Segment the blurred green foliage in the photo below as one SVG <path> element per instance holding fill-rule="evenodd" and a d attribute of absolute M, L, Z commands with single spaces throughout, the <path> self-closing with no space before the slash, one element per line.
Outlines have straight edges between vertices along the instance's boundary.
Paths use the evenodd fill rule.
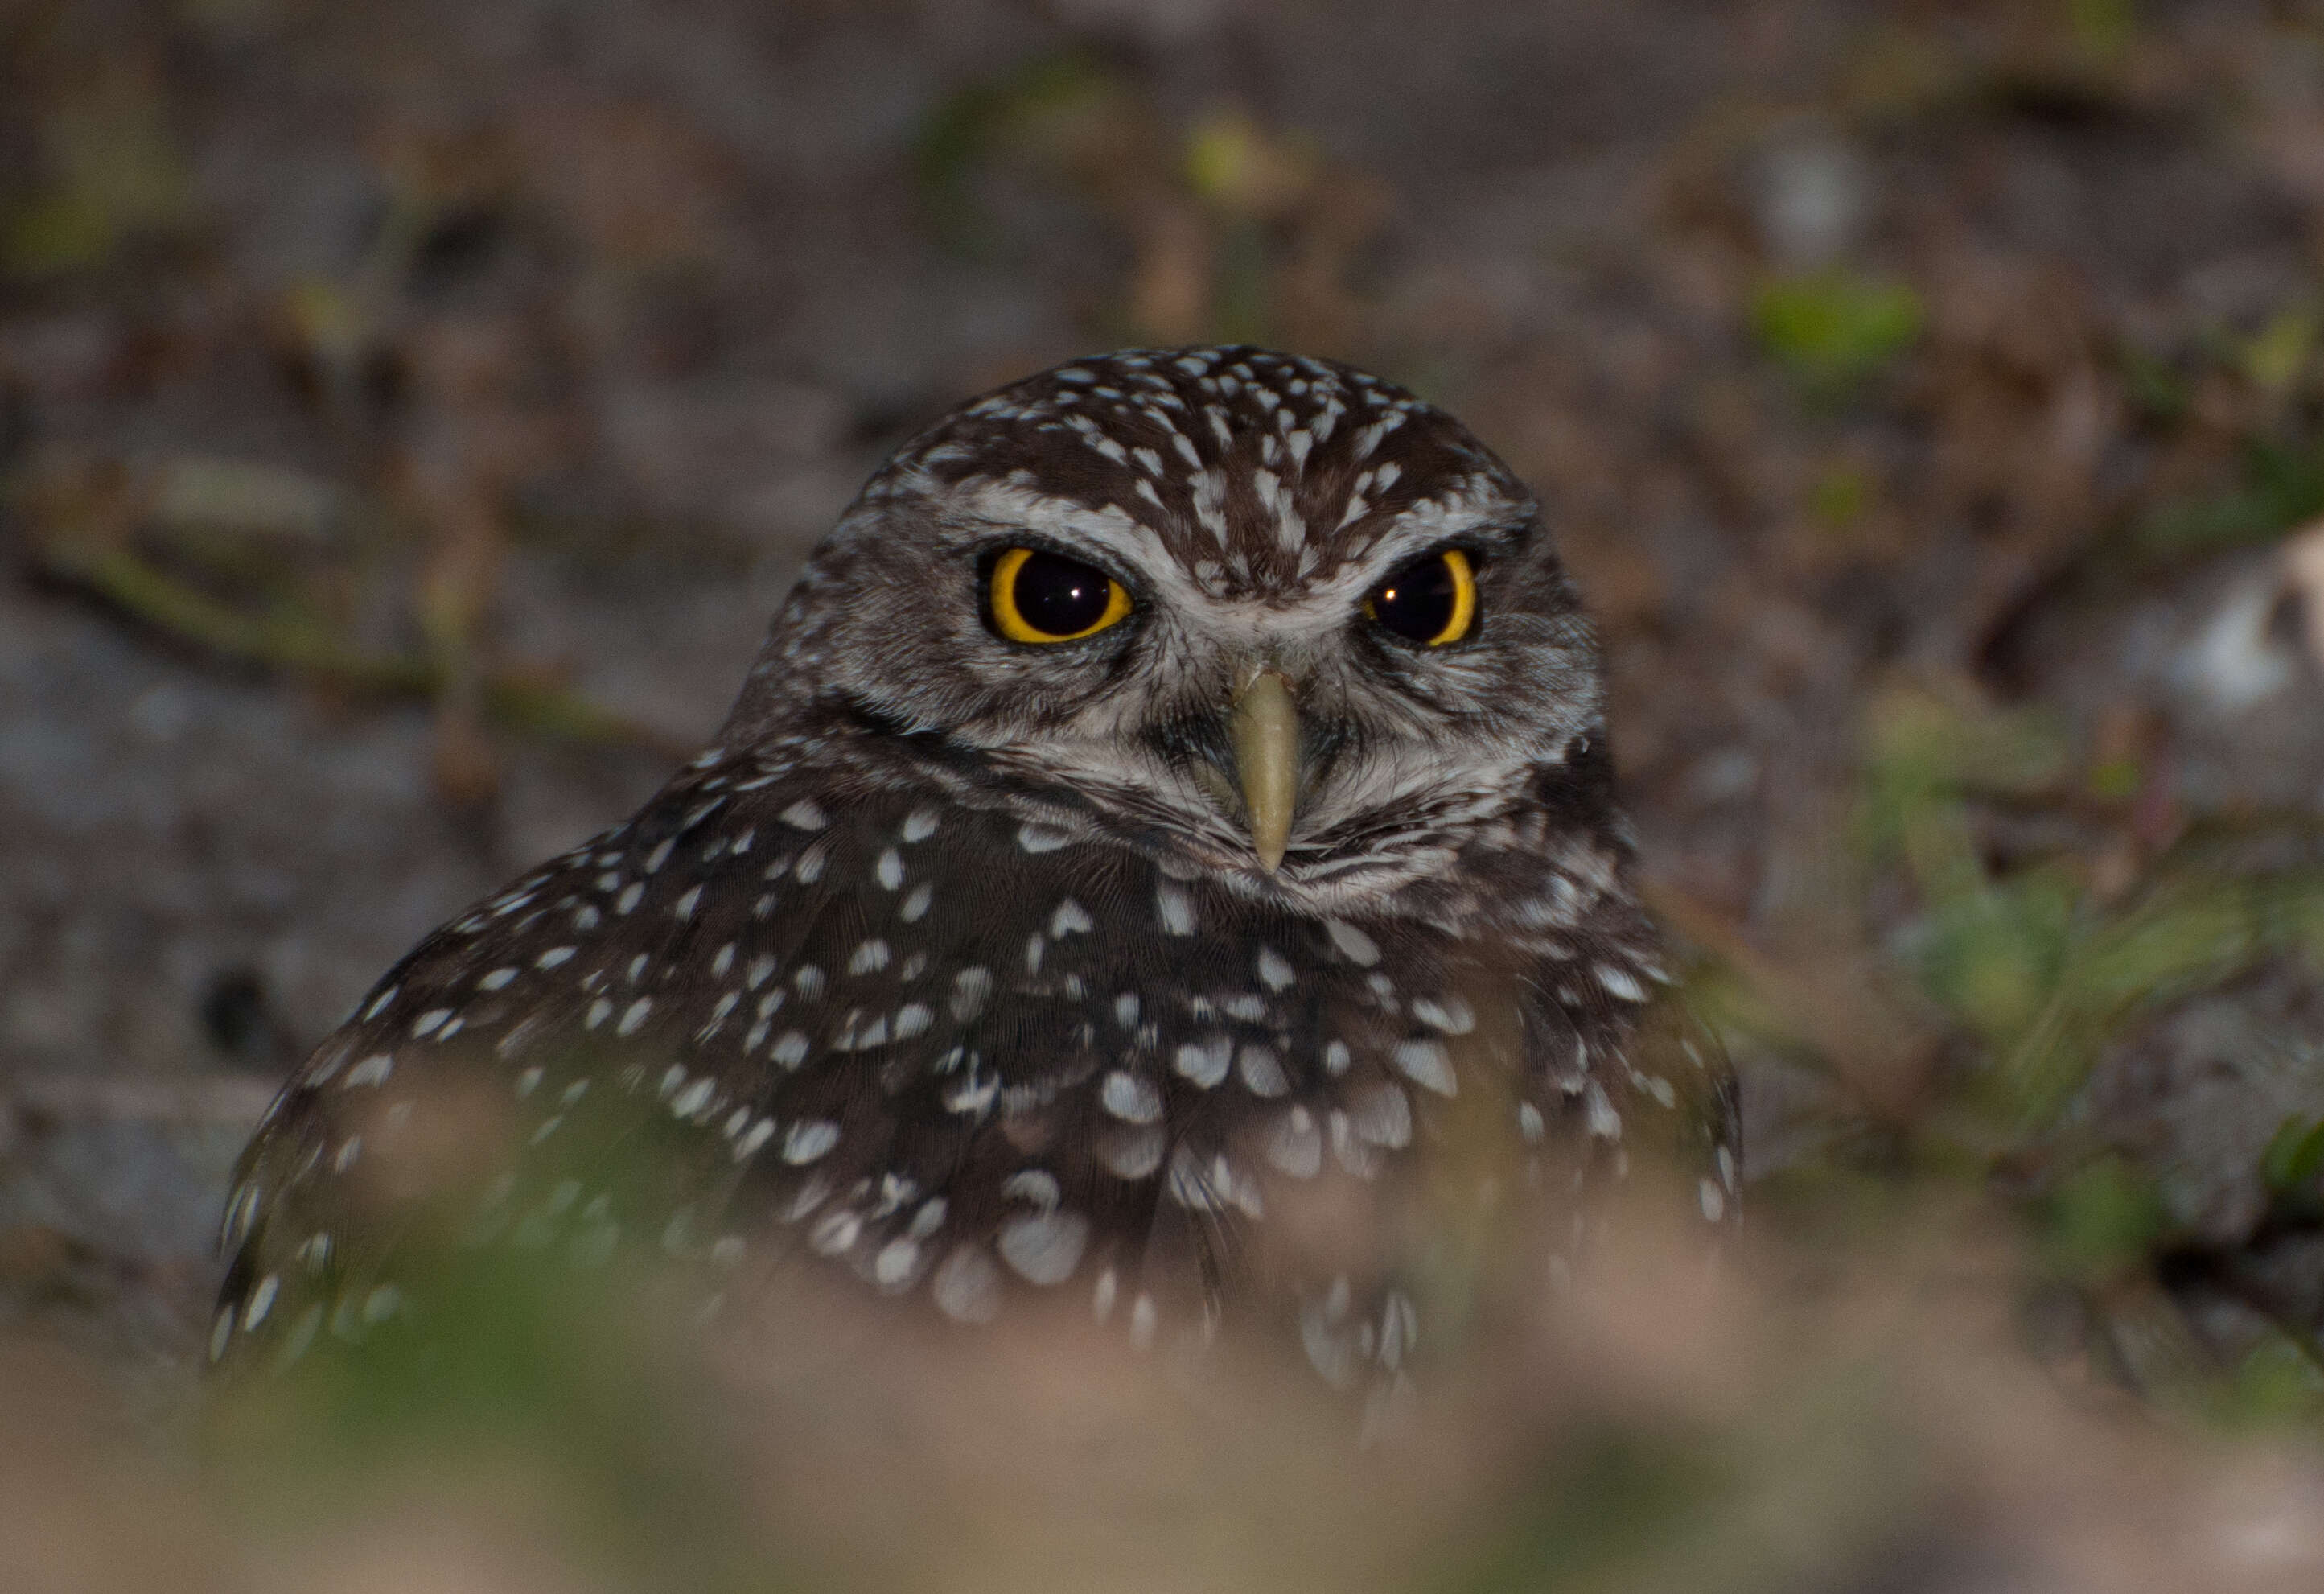
<path fill-rule="evenodd" d="M 0 269 L 31 278 L 97 269 L 124 245 L 180 228 L 194 218 L 191 176 L 171 132 L 157 84 L 149 74 L 125 70 L 109 74 L 90 89 L 54 106 L 41 121 L 42 170 L 28 199 L 0 224 Z"/>
<path fill-rule="evenodd" d="M 973 81 L 936 103 L 922 119 L 912 144 L 911 170 L 915 190 L 929 227 L 949 246 L 970 255 L 988 255 L 1000 245 L 1001 233 L 985 217 L 973 193 L 978 171 L 1000 153 L 1046 141 L 1055 144 L 1061 123 L 1103 110 L 1120 97 L 1122 87 L 1100 61 L 1078 51 L 1036 56 L 999 75 Z"/>
<path fill-rule="evenodd" d="M 1626 1425 L 1567 1436 L 1563 1453 L 1544 1465 L 1532 1490 L 1508 1511 L 1493 1540 L 1448 1557 L 1448 1571 L 1434 1587 L 1446 1594 L 1495 1594 L 1501 1590 L 1602 1587 L 1634 1573 L 1641 1559 L 1671 1549 L 1672 1542 L 1701 1528 L 1707 1510 L 1733 1493 L 1740 1481 L 1721 1435 L 1706 1431 L 1656 1432 L 1641 1425 Z"/>
<path fill-rule="evenodd" d="M 2214 1396 L 2209 1413 L 2215 1423 L 2230 1429 L 2281 1430 L 2295 1426 L 2311 1426 L 2324 1417 L 2324 1369 L 2312 1348 L 2279 1331 L 2270 1335 L 2245 1355 Z"/>
<path fill-rule="evenodd" d="M 2143 1268 L 2166 1226 L 2166 1213 L 2153 1183 L 2119 1155 L 2102 1155 L 2077 1167 L 2061 1180 L 2041 1205 L 2042 1236 L 2050 1265 L 2062 1277 L 2082 1284 L 2100 1285 Z"/>
<path fill-rule="evenodd" d="M 2293 1115 L 2284 1120 L 2262 1156 L 2261 1172 L 2266 1189 L 2280 1201 L 2298 1201 L 2313 1209 L 2318 1203 L 2318 1181 L 2324 1176 L 2324 1120 Z"/>
<path fill-rule="evenodd" d="M 1911 690 L 1886 696 L 1873 709 L 1861 834 L 1872 857 L 1903 864 L 1923 909 L 1910 940 L 1924 991 L 1987 1050 L 1988 1105 L 2024 1133 L 2044 1129 L 2080 1088 L 2103 1043 L 2134 1014 L 2236 978 L 2272 954 L 2324 947 L 2324 876 L 2304 869 L 2248 876 L 2221 871 L 2194 846 L 2165 854 L 2120 900 L 2101 900 L 2077 858 L 2061 854 L 1996 867 L 1978 837 L 1979 802 L 1992 800 L 2071 808 L 2090 785 L 2072 781 L 2072 751 L 2060 726 L 2036 711 L 1998 710 Z M 2102 769 L 2102 785 L 2120 792 L 2136 780 L 2123 769 Z"/>
<path fill-rule="evenodd" d="M 2288 394 L 2309 369 L 2316 349 L 2319 329 L 2318 315 L 2314 305 L 2300 302 L 2279 310 L 2257 333 L 2240 342 L 2236 351 L 2242 373 L 2256 388 L 2277 397 Z"/>
<path fill-rule="evenodd" d="M 2269 438 L 2253 437 L 2244 447 L 2241 480 L 2220 492 L 2167 502 L 2143 515 L 2131 529 L 2131 551 L 2143 560 L 2178 562 L 2236 547 L 2267 542 L 2324 513 L 2324 444 L 2310 437 Z"/>
<path fill-rule="evenodd" d="M 1844 399 L 1916 343 L 1926 321 L 1923 301 L 1912 287 L 1837 266 L 1770 280 L 1758 290 L 1751 309 L 1751 326 L 1762 347 L 1814 397 L 1828 400 Z"/>
<path fill-rule="evenodd" d="M 1837 463 L 1819 477 L 1810 491 L 1809 509 L 1818 524 L 1831 531 L 1844 531 L 1858 523 L 1871 507 L 1878 496 L 1878 483 L 1869 472 L 1853 463 Z"/>
<path fill-rule="evenodd" d="M 1418 1588 L 1471 1594 L 1624 1594 L 1641 1589 L 1717 1589 L 1744 1594 L 1849 1584 L 1836 1580 L 1853 1562 L 1877 1558 L 1881 1539 L 1915 1509 L 1914 1497 L 1928 1486 L 1924 1460 L 1899 1416 L 1890 1371 L 1868 1356 L 1796 1367 L 1775 1388 L 1760 1392 L 1749 1422 L 1738 1424 L 1661 1424 L 1641 1420 L 1567 1430 L 1553 1453 L 1537 1458 L 1528 1490 L 1508 1505 L 1489 1537 L 1445 1557 L 1446 1572 L 1416 1580 Z"/>
<path fill-rule="evenodd" d="M 1874 866 L 1899 868 L 1917 902 L 1900 942 L 1921 994 L 1936 1007 L 1963 1064 L 1923 1120 L 1920 1172 L 1988 1183 L 2003 1170 L 2043 1271 L 2080 1295 L 2094 1321 L 2120 1343 L 2142 1344 L 2225 1410 L 2310 1412 L 2311 1394 L 2293 1398 L 2272 1359 L 2220 1376 L 2202 1369 L 2197 1352 L 2152 1348 L 2188 1339 L 2153 1284 L 2164 1254 L 2181 1239 L 2152 1170 L 2091 1136 L 2074 1108 L 2106 1049 L 2164 1005 L 2218 987 L 2282 956 L 2324 966 L 2324 870 L 2302 862 L 2256 867 L 2195 826 L 2153 857 L 2128 885 L 2101 891 L 2072 836 L 2130 814 L 2144 780 L 2133 759 L 2082 772 L 2061 726 L 2037 711 L 1997 709 L 1968 696 L 1907 688 L 1879 699 L 1868 719 L 1866 788 L 1858 832 Z M 2282 1125 L 2257 1170 L 2285 1215 L 2315 1215 L 2318 1174 L 2324 1170 L 2324 1124 L 2298 1117 Z M 2047 812 L 2067 822 L 2052 848 L 2000 849 L 1991 839 L 1996 816 Z M 2292 1382 L 2309 1390 L 2312 1364 Z"/>
<path fill-rule="evenodd" d="M 2112 365 L 2135 412 L 2155 427 L 2167 429 L 2186 419 L 2194 400 L 2188 374 L 2172 359 L 2125 338 L 2112 349 Z"/>
<path fill-rule="evenodd" d="M 237 1372 L 203 1412 L 206 1469 L 255 1531 L 294 1543 L 300 1523 L 360 1521 L 408 1497 L 475 1509 L 484 1520 L 517 1524 L 622 1588 L 715 1591 L 808 1587 L 782 1567 L 772 1545 L 746 1534 L 743 1505 L 718 1448 L 727 1433 L 703 1403 L 698 1370 L 641 1302 L 643 1280 L 626 1265 L 596 1272 L 570 1265 L 564 1247 L 503 1245 L 424 1251 L 395 1311 L 338 1319 L 293 1340 L 300 1353 Z"/>
<path fill-rule="evenodd" d="M 2101 62 L 2115 61 L 2129 48 L 2135 37 L 2139 22 L 2137 0 L 2064 0 L 2067 17 L 2076 44 Z"/>
<path fill-rule="evenodd" d="M 1272 127 L 1230 103 L 1190 117 L 1164 107 L 1130 71 L 1073 52 L 1047 56 L 956 91 L 929 110 L 915 140 L 914 185 L 924 217 L 938 238 L 954 250 L 989 255 L 1004 230 L 988 211 L 1014 181 L 1043 201 L 1062 199 L 1100 227 L 1128 263 L 1119 299 L 1087 308 L 1097 339 L 1157 345 L 1204 341 L 1276 343 L 1324 353 L 1342 352 L 1369 316 L 1349 278 L 1392 207 L 1385 190 L 1372 179 L 1330 161 L 1318 140 L 1298 130 Z M 1028 238 L 1021 219 L 1009 227 L 1021 251 L 1050 246 L 1051 237 Z"/>

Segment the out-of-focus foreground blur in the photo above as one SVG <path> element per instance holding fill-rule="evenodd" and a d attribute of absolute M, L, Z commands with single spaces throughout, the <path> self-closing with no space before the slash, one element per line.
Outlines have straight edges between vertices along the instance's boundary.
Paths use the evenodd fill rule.
<path fill-rule="evenodd" d="M 2324 7 L 2312 0 L 1394 4 L 1388 0 L 11 0 L 0 9 L 0 1585 L 14 1589 L 1146 1589 L 2315 1590 L 2324 1575 Z M 538 1279 L 506 1279 L 475 1367 L 395 1360 L 210 1411 L 197 1387 L 226 1167 L 276 1083 L 379 972 L 466 901 L 625 813 L 716 724 L 799 560 L 884 450 L 959 396 L 1082 351 L 1222 338 L 1369 366 L 1452 409 L 1537 485 L 1600 625 L 1650 896 L 1747 1082 L 1748 1237 L 1712 1268 L 1628 1226 L 1589 1288 L 1554 1304 L 1517 1290 L 1369 1441 L 1282 1367 L 1123 1367 L 1057 1339 L 920 1343 L 804 1298 L 733 1335 L 674 1331 L 623 1290 L 584 1311 Z"/>

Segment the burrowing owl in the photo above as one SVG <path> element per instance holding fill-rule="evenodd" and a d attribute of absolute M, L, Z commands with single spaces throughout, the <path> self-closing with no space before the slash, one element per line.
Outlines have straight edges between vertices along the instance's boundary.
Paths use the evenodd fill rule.
<path fill-rule="evenodd" d="M 630 820 L 535 871 L 430 936 L 388 974 L 289 1085 L 245 1155 L 223 1228 L 232 1264 L 210 1349 L 237 1358 L 427 1320 L 412 1260 L 428 1245 L 556 1248 L 586 1264 L 632 1243 L 690 1257 L 779 1259 L 976 1323 L 1027 1296 L 1068 1301 L 1131 1344 L 1239 1313 L 1282 1322 L 1335 1384 L 1397 1368 L 1419 1325 L 1398 1274 L 1428 1246 L 1426 1189 L 1452 1162 L 1549 1212 L 1577 1213 L 1642 1140 L 1692 1142 L 1689 1200 L 1716 1220 L 1735 1189 L 1726 1089 L 1714 1066 L 1644 1069 L 1626 1043 L 1659 973 L 1655 937 L 1628 885 L 1595 647 L 1531 494 L 1466 428 L 1399 388 L 1340 365 L 1237 347 L 1127 352 L 1069 364 L 959 407 L 891 458 L 813 556 L 717 740 Z M 1359 1255 L 1283 1218 L 1322 1198 L 1380 1230 Z"/>

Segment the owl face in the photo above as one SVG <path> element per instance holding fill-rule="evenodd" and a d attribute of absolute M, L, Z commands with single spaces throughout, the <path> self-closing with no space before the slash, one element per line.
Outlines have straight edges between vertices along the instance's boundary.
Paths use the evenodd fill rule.
<path fill-rule="evenodd" d="M 969 407 L 907 446 L 872 482 L 811 564 L 728 735 L 741 740 L 806 706 L 843 707 L 932 751 L 962 755 L 1123 833 L 1157 838 L 1254 891 L 1377 892 L 1438 866 L 1463 832 L 1500 814 L 1528 776 L 1597 730 L 1602 704 L 1594 647 L 1529 494 L 1464 427 L 1396 387 L 1325 362 L 1230 348 L 1120 354 L 1035 376 Z"/>

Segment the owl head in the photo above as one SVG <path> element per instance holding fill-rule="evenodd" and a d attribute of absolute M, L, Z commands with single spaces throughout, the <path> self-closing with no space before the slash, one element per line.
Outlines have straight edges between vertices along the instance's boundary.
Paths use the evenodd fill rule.
<path fill-rule="evenodd" d="M 807 566 L 723 739 L 730 745 L 811 735 L 838 717 L 893 733 L 878 743 L 995 780 L 1262 893 L 1373 895 L 1441 868 L 1470 832 L 1498 821 L 1528 784 L 1599 739 L 1602 694 L 1595 647 L 1530 493 L 1464 426 L 1392 384 L 1330 362 L 1230 347 L 1125 352 L 1056 367 L 964 406 L 906 445 L 872 480 Z"/>

